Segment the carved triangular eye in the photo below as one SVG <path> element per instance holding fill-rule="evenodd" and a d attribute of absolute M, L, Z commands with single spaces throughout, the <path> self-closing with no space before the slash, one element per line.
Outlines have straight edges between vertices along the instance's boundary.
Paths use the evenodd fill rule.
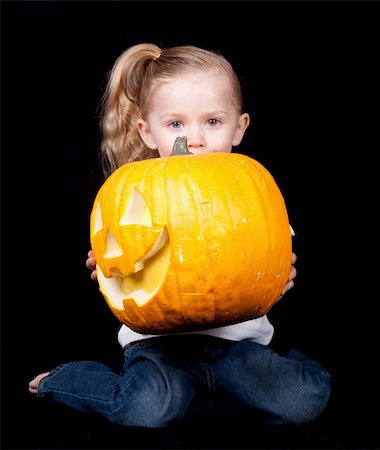
<path fill-rule="evenodd" d="M 115 258 L 123 255 L 124 253 L 117 241 L 116 239 L 111 232 L 107 232 L 106 243 L 106 250 L 104 256 L 106 258 Z"/>
<path fill-rule="evenodd" d="M 129 199 L 127 208 L 120 221 L 120 225 L 131 225 L 131 224 L 144 226 L 148 227 L 152 227 L 152 219 L 151 215 L 150 210 L 145 200 L 139 191 L 134 190 L 132 194 Z"/>

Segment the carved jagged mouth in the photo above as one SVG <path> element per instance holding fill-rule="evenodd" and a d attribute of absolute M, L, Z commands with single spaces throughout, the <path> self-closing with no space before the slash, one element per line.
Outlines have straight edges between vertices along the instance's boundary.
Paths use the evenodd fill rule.
<path fill-rule="evenodd" d="M 113 271 L 113 277 L 109 278 L 105 277 L 99 266 L 97 269 L 98 279 L 101 290 L 106 294 L 113 307 L 117 309 L 124 310 L 124 299 L 133 299 L 137 305 L 141 306 L 150 300 L 159 289 L 164 281 L 168 269 L 170 258 L 170 241 L 165 227 L 152 247 L 135 265 L 136 271 L 128 276 L 123 276 Z"/>

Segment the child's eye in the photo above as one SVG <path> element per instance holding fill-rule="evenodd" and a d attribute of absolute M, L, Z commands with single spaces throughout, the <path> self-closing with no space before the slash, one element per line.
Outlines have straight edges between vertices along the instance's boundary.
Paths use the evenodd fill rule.
<path fill-rule="evenodd" d="M 174 128 L 180 128 L 182 124 L 182 122 L 180 121 L 174 121 L 169 124 L 169 125 Z"/>
<path fill-rule="evenodd" d="M 221 122 L 217 119 L 211 118 L 213 119 L 209 119 L 208 122 L 208 124 L 211 126 L 215 126 L 219 124 Z"/>

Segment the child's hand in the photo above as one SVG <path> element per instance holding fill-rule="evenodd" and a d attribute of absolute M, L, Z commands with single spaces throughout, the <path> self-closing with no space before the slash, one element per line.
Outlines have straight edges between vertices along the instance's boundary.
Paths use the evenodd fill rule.
<path fill-rule="evenodd" d="M 291 269 L 288 282 L 286 285 L 277 301 L 279 301 L 287 291 L 289 291 L 294 285 L 294 280 L 297 274 L 296 268 L 292 265 L 296 262 L 297 258 L 296 254 L 294 253 L 292 253 L 291 263 L 292 263 Z"/>
<path fill-rule="evenodd" d="M 97 279 L 96 266 L 96 261 L 94 257 L 93 252 L 91 249 L 88 253 L 88 258 L 86 261 L 86 266 L 90 271 L 91 269 L 91 279 L 95 281 Z"/>

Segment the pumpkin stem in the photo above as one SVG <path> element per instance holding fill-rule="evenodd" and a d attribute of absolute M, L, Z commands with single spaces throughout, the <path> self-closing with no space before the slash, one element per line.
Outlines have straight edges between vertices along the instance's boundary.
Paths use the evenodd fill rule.
<path fill-rule="evenodd" d="M 177 137 L 174 143 L 172 151 L 170 155 L 169 156 L 181 155 L 186 154 L 193 154 L 188 150 L 187 145 L 187 137 L 185 136 L 180 136 L 178 137 Z"/>

